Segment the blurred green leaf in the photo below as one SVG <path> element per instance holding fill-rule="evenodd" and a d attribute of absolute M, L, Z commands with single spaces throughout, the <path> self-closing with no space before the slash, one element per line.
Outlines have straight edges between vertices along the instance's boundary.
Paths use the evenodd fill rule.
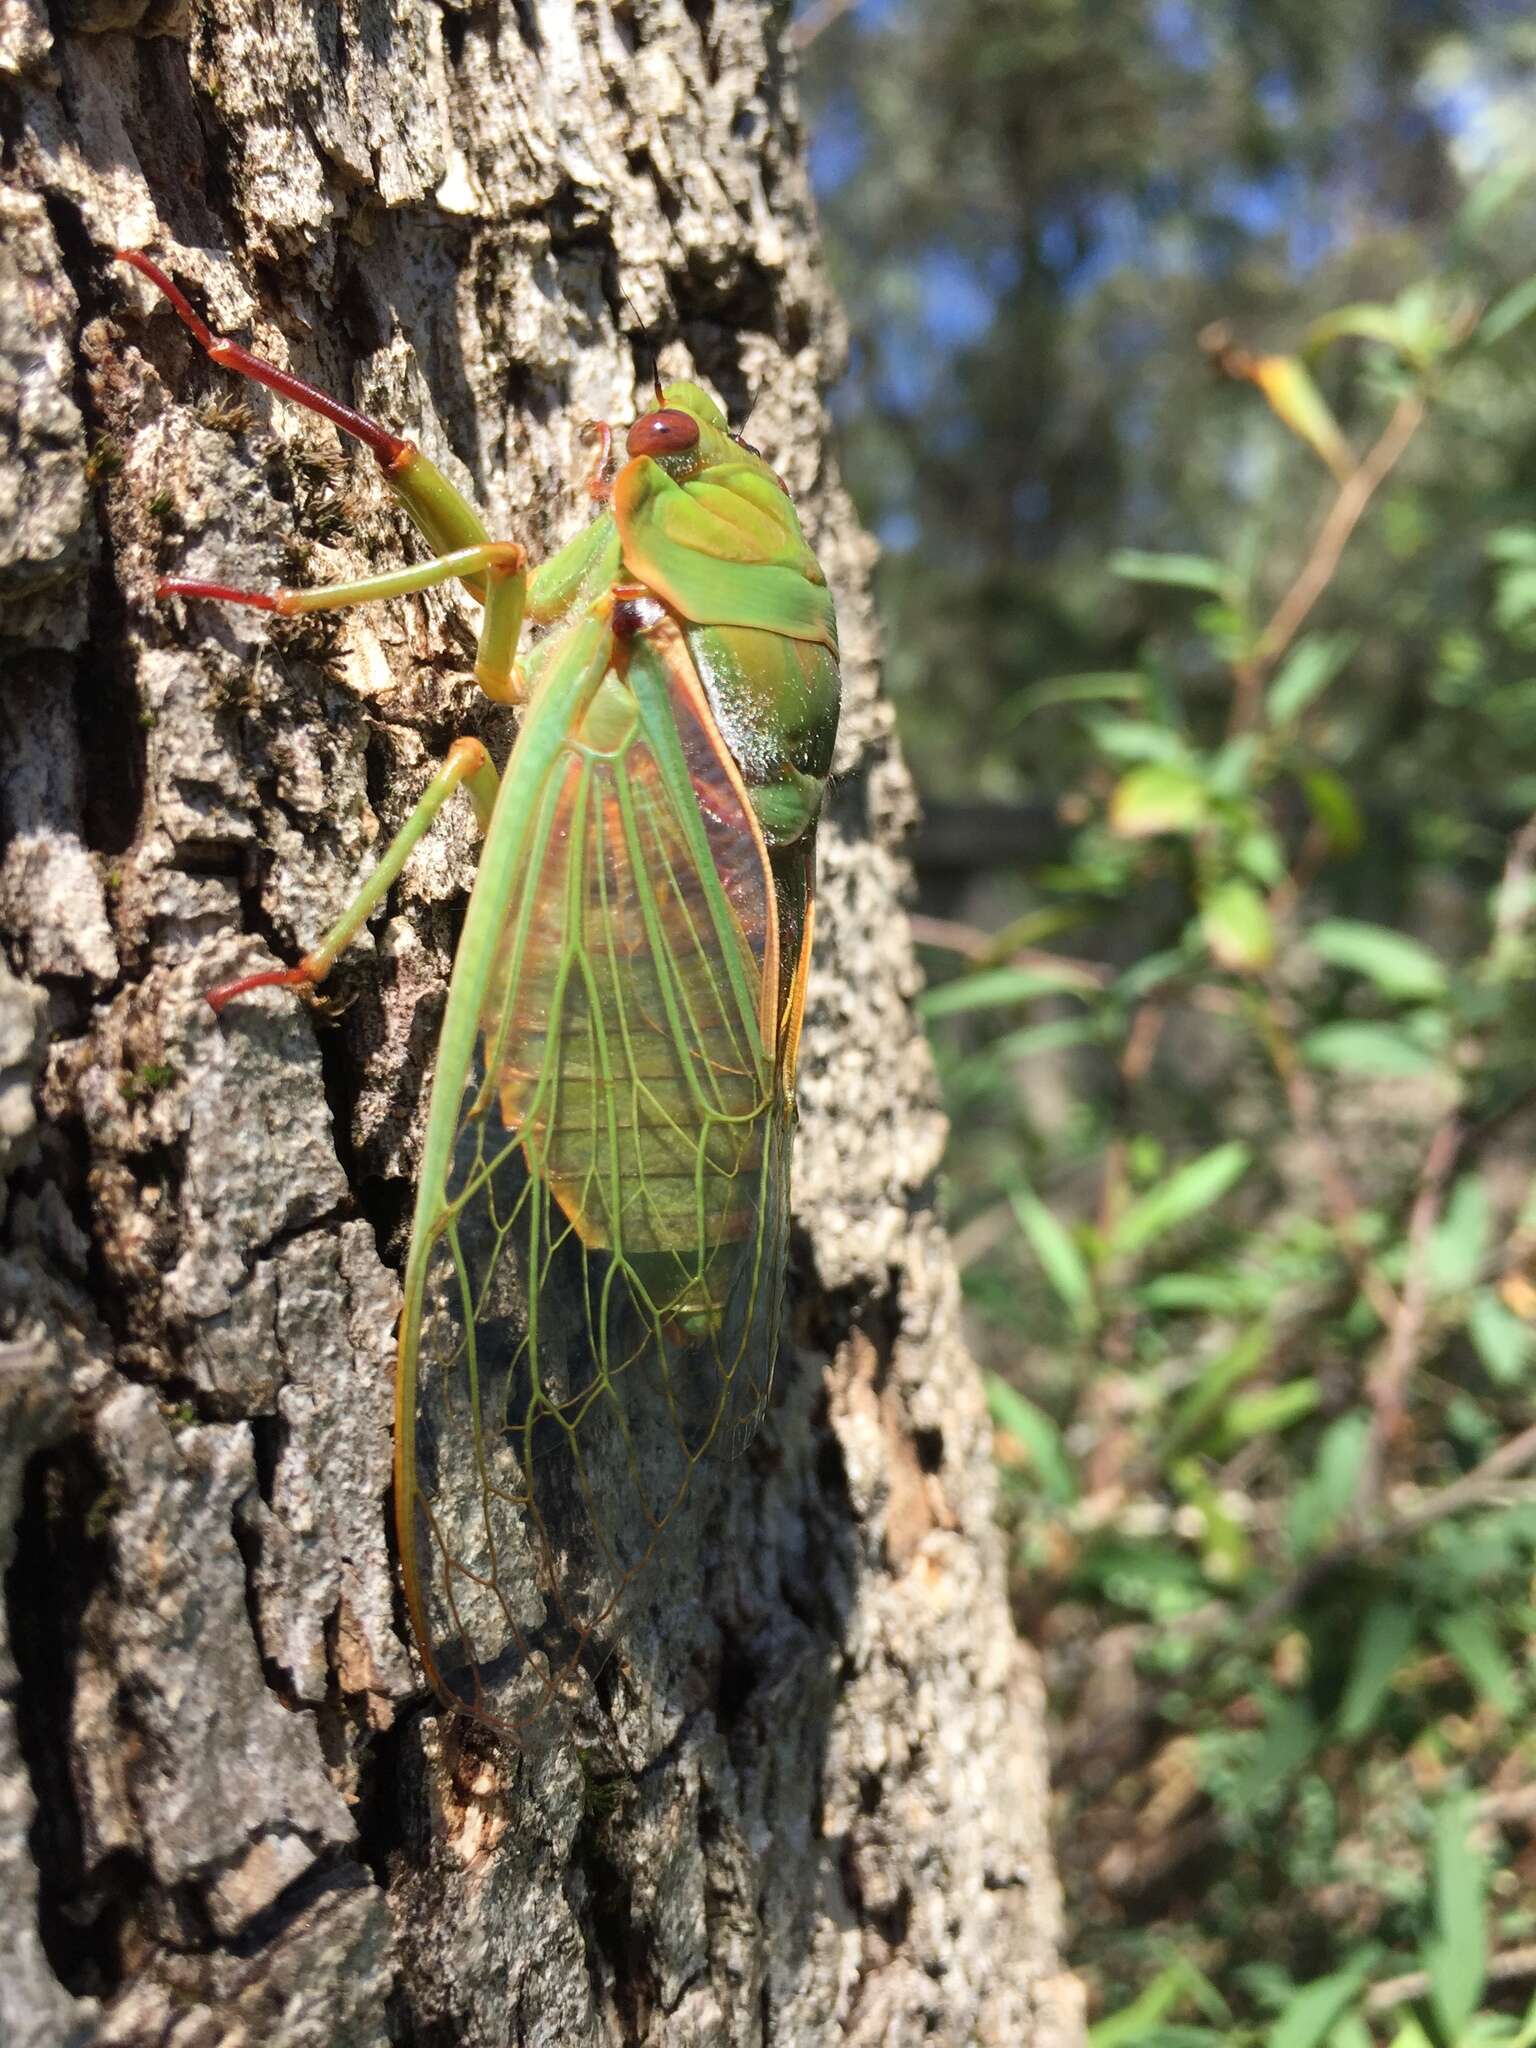
<path fill-rule="evenodd" d="M 1529 1374 L 1536 1347 L 1536 1338 L 1529 1325 L 1509 1310 L 1491 1290 L 1480 1290 L 1470 1304 L 1467 1319 L 1468 1334 L 1490 1378 L 1502 1388 L 1517 1385 Z"/>
<path fill-rule="evenodd" d="M 1217 1420 L 1230 1393 L 1259 1369 L 1269 1355 L 1271 1335 L 1267 1321 L 1248 1330 L 1206 1366 L 1178 1402 L 1158 1449 L 1158 1457 L 1164 1464 L 1199 1440 L 1206 1429 Z"/>
<path fill-rule="evenodd" d="M 1357 920 L 1333 918 L 1316 921 L 1307 931 L 1307 940 L 1314 951 L 1331 964 L 1362 974 L 1374 982 L 1387 995 L 1403 1001 L 1434 1001 L 1444 996 L 1447 985 L 1444 967 L 1434 954 L 1418 942 L 1387 927 Z"/>
<path fill-rule="evenodd" d="M 1172 1312 L 1202 1312 L 1218 1315 L 1236 1315 L 1269 1298 L 1273 1290 L 1270 1284 L 1247 1274 L 1190 1272 L 1158 1274 L 1136 1287 L 1135 1298 L 1148 1308 Z"/>
<path fill-rule="evenodd" d="M 1223 1451 L 1229 1451 L 1254 1438 L 1283 1432 L 1316 1411 L 1321 1398 L 1321 1390 L 1315 1378 L 1301 1378 L 1278 1386 L 1236 1395 L 1228 1404 L 1221 1421 L 1220 1442 Z"/>
<path fill-rule="evenodd" d="M 1485 1863 L 1469 1840 L 1474 1803 L 1462 1794 L 1446 1801 L 1436 1817 L 1431 1860 L 1434 1902 L 1435 1934 L 1423 1953 L 1431 1984 L 1431 2003 L 1440 2022 L 1453 2041 L 1477 2009 L 1486 1980 Z"/>
<path fill-rule="evenodd" d="M 1271 725 L 1279 726 L 1291 723 L 1315 700 L 1344 669 L 1358 646 L 1358 634 L 1342 632 L 1329 635 L 1309 635 L 1298 641 L 1273 678 L 1266 694 L 1266 714 Z"/>
<path fill-rule="evenodd" d="M 1327 2037 L 1327 2048 L 1375 2048 L 1375 2038 L 1364 2021 L 1355 2014 L 1347 2014 L 1336 2023 Z"/>
<path fill-rule="evenodd" d="M 1390 2048 L 1437 2048 L 1435 2044 L 1416 2018 L 1411 2015 L 1392 2038 Z"/>
<path fill-rule="evenodd" d="M 1311 767 L 1300 776 L 1301 785 L 1309 807 L 1333 854 L 1346 857 L 1360 849 L 1365 837 L 1364 821 L 1353 793 L 1338 774 L 1326 767 Z"/>
<path fill-rule="evenodd" d="M 1357 1964 L 1317 1980 L 1301 1989 L 1287 2005 L 1268 2035 L 1267 2048 L 1317 2048 L 1337 2021 L 1361 1993 L 1367 1972 Z"/>
<path fill-rule="evenodd" d="M 1434 1623 L 1436 1635 L 1464 1673 L 1476 1693 L 1507 1719 L 1514 1718 L 1523 1700 L 1517 1675 L 1499 1637 L 1499 1632 L 1485 1609 L 1473 1607 L 1442 1614 Z"/>
<path fill-rule="evenodd" d="M 1259 742 L 1257 733 L 1243 733 L 1225 741 L 1204 765 L 1203 776 L 1207 790 L 1214 798 L 1237 800 L 1249 790 Z"/>
<path fill-rule="evenodd" d="M 1109 818 L 1110 828 L 1121 838 L 1141 838 L 1166 833 L 1189 833 L 1199 828 L 1208 813 L 1208 797 L 1202 781 L 1189 770 L 1166 763 L 1149 763 L 1132 769 L 1120 781 L 1110 799 Z"/>
<path fill-rule="evenodd" d="M 1099 716 L 1082 721 L 1094 747 L 1102 755 L 1111 759 L 1138 762 L 1155 762 L 1182 769 L 1187 762 L 1188 748 L 1182 737 L 1168 726 L 1146 719 Z"/>
<path fill-rule="evenodd" d="M 1165 985 L 1191 966 L 1191 954 L 1185 945 L 1146 954 L 1120 975 L 1113 985 L 1113 995 L 1123 1004 L 1135 1004 L 1154 990 Z"/>
<path fill-rule="evenodd" d="M 1004 718 L 1011 723 L 1020 723 L 1037 712 L 1064 704 L 1103 701 L 1142 703 L 1147 695 L 1147 679 L 1138 671 L 1101 671 L 1047 678 L 1017 693 L 1004 708 Z"/>
<path fill-rule="evenodd" d="M 1310 1474 L 1298 1485 L 1291 1499 L 1290 1538 L 1298 1557 L 1306 1558 L 1333 1540 L 1340 1523 L 1354 1502 L 1369 1441 L 1368 1417 L 1358 1411 L 1345 1414 L 1329 1425 L 1321 1438 Z"/>
<path fill-rule="evenodd" d="M 1360 303 L 1340 308 L 1314 322 L 1307 332 L 1304 351 L 1311 356 L 1342 338 L 1354 338 L 1383 343 L 1416 369 L 1429 366 L 1456 338 L 1453 320 L 1442 291 L 1431 281 L 1422 281 L 1406 288 L 1390 306 L 1377 303 Z"/>
<path fill-rule="evenodd" d="M 1274 890 L 1286 878 L 1287 866 L 1284 850 L 1278 835 L 1266 828 L 1259 827 L 1245 833 L 1233 849 L 1236 860 L 1265 890 Z"/>
<path fill-rule="evenodd" d="M 1313 322 L 1306 333 L 1305 348 L 1309 355 L 1317 354 L 1340 339 L 1349 338 L 1380 342 L 1402 353 L 1411 353 L 1412 334 L 1398 307 L 1379 303 L 1357 303 L 1339 308 Z"/>
<path fill-rule="evenodd" d="M 1231 2009 L 1208 1978 L 1184 1957 L 1175 1957 L 1129 2007 L 1097 2023 L 1088 2034 L 1090 2048 L 1144 2048 L 1155 2036 L 1156 2025 L 1187 1999 L 1218 2022 L 1230 2018 Z"/>
<path fill-rule="evenodd" d="M 1233 1140 L 1176 1170 L 1167 1180 L 1131 1205 L 1120 1218 L 1110 1235 L 1110 1250 L 1122 1257 L 1136 1256 L 1162 1235 L 1190 1221 L 1220 1201 L 1248 1169 L 1251 1155 L 1246 1144 Z"/>
<path fill-rule="evenodd" d="M 1227 1589 L 1240 1584 L 1252 1568 L 1253 1547 L 1245 1529 L 1238 1522 L 1202 1458 L 1191 1456 L 1174 1460 L 1168 1470 L 1168 1480 L 1185 1502 L 1199 1512 L 1202 1525 L 1198 1533 L 1202 1567 L 1210 1581 Z"/>
<path fill-rule="evenodd" d="M 1516 286 L 1495 302 L 1479 323 L 1475 337 L 1480 344 L 1495 345 L 1536 312 L 1536 275 Z"/>
<path fill-rule="evenodd" d="M 1204 897 L 1200 911 L 1201 928 L 1215 961 L 1232 972 L 1253 973 L 1262 970 L 1273 959 L 1274 935 L 1268 907 L 1262 895 L 1249 882 L 1230 879 Z"/>
<path fill-rule="evenodd" d="M 1076 1563 L 1076 1583 L 1098 1589 L 1104 1598 L 1121 1607 L 1146 1614 L 1159 1621 L 1170 1621 L 1205 1604 L 1210 1592 L 1201 1566 L 1182 1549 L 1160 1543 L 1101 1534 L 1085 1545 Z"/>
<path fill-rule="evenodd" d="M 1504 2048 L 1536 2048 L 1536 1998 L 1533 1998 L 1522 2019 L 1517 2033 L 1511 2040 L 1504 2044 Z"/>
<path fill-rule="evenodd" d="M 1315 1753 L 1322 1733 L 1309 1703 L 1305 1699 L 1277 1696 L 1270 1700 L 1261 1746 L 1242 1787 L 1245 1810 L 1256 1813 L 1265 1809 L 1299 1768 Z"/>
<path fill-rule="evenodd" d="M 1536 613 L 1536 566 L 1509 567 L 1498 578 L 1493 610 L 1495 621 L 1506 632 L 1518 632 Z"/>
<path fill-rule="evenodd" d="M 1102 1036 L 1102 1024 L 1094 1018 L 1071 1017 L 1052 1020 L 1005 1034 L 993 1043 L 992 1050 L 999 1059 L 1023 1059 L 1035 1054 L 1065 1049 L 1095 1041 Z"/>
<path fill-rule="evenodd" d="M 1409 1658 L 1418 1639 L 1419 1619 L 1411 1604 L 1396 1593 L 1388 1593 L 1372 1602 L 1361 1620 L 1335 1725 L 1341 1740 L 1356 1742 L 1375 1726 L 1398 1672 Z"/>
<path fill-rule="evenodd" d="M 1320 1026 L 1305 1036 L 1300 1049 L 1311 1064 L 1328 1069 L 1390 1077 L 1422 1077 L 1442 1071 L 1442 1063 L 1401 1031 L 1385 1024 L 1346 1021 Z"/>
<path fill-rule="evenodd" d="M 1122 549 L 1110 555 L 1107 565 L 1110 573 L 1131 581 L 1200 590 L 1220 598 L 1230 599 L 1233 580 L 1230 571 L 1211 558 L 1184 553 L 1159 553 Z"/>
<path fill-rule="evenodd" d="M 1075 1326 L 1083 1332 L 1091 1328 L 1095 1320 L 1094 1288 L 1087 1263 L 1072 1235 L 1049 1208 L 1030 1189 L 1020 1187 L 1010 1196 L 1016 1217 L 1046 1277 L 1068 1311 Z"/>
<path fill-rule="evenodd" d="M 1458 239 L 1479 235 L 1508 203 L 1530 183 L 1532 173 L 1530 164 L 1517 159 L 1486 171 L 1476 179 L 1458 208 L 1453 220 L 1453 232 Z"/>
<path fill-rule="evenodd" d="M 1057 1426 L 1051 1418 L 993 1371 L 983 1375 L 987 1406 L 995 1426 L 1004 1431 L 1028 1453 L 1047 1496 L 1058 1506 L 1070 1505 L 1077 1497 L 1077 1483 Z"/>
<path fill-rule="evenodd" d="M 987 969 L 923 991 L 916 1002 L 919 1013 L 927 1018 L 945 1018 L 981 1010 L 1012 1006 L 1044 996 L 1068 994 L 1085 995 L 1098 993 L 1096 977 L 1063 963 L 1060 967 L 1022 966 Z"/>
<path fill-rule="evenodd" d="M 1536 526 L 1522 523 L 1496 529 L 1488 535 L 1484 543 L 1485 550 L 1491 559 L 1505 563 L 1536 565 Z"/>
<path fill-rule="evenodd" d="M 1484 1261 L 1492 1223 L 1491 1208 L 1486 1184 L 1479 1173 L 1464 1174 L 1452 1189 L 1441 1218 L 1431 1238 L 1427 1255 L 1429 1276 L 1435 1289 L 1442 1294 L 1461 1292 L 1470 1289 L 1478 1279 Z"/>

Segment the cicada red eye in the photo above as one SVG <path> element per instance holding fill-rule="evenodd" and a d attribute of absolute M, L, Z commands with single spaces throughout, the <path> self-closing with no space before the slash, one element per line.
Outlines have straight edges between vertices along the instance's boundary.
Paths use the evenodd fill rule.
<path fill-rule="evenodd" d="M 644 415 L 630 427 L 626 441 L 627 452 L 631 457 L 645 455 L 656 457 L 683 453 L 697 445 L 699 438 L 699 425 L 690 415 L 678 409 L 666 407 Z"/>

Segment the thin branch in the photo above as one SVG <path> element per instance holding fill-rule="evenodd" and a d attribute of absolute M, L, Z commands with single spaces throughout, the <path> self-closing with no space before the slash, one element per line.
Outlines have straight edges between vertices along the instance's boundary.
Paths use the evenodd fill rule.
<path fill-rule="evenodd" d="M 1302 570 L 1277 607 L 1254 650 L 1254 658 L 1267 666 L 1286 649 L 1335 575 L 1342 553 L 1371 499 L 1406 450 L 1426 415 L 1426 398 L 1422 390 L 1414 390 L 1401 397 L 1384 431 L 1338 493 Z"/>
<path fill-rule="evenodd" d="M 1429 1972 L 1420 1970 L 1378 1983 L 1367 1992 L 1364 2003 L 1367 2014 L 1380 2014 L 1428 1995 L 1433 1986 Z M 1489 1983 L 1512 1982 L 1536 1977 L 1536 1943 L 1530 1943 L 1490 1956 L 1485 1967 Z"/>
<path fill-rule="evenodd" d="M 1401 397 L 1382 434 L 1342 485 L 1322 523 L 1306 561 L 1269 620 L 1252 651 L 1234 670 L 1238 687 L 1233 707 L 1232 730 L 1244 730 L 1255 721 L 1259 693 L 1266 673 L 1295 636 L 1335 575 L 1343 552 L 1373 496 L 1403 454 L 1425 417 L 1427 398 L 1421 389 Z"/>
<path fill-rule="evenodd" d="M 999 941 L 999 935 L 966 923 L 915 913 L 908 919 L 915 942 L 937 950 L 950 952 L 979 963 L 1038 967 L 1042 971 L 1064 974 L 1096 988 L 1106 987 L 1113 978 L 1112 970 L 1104 965 L 1029 946 L 1014 947 Z"/>

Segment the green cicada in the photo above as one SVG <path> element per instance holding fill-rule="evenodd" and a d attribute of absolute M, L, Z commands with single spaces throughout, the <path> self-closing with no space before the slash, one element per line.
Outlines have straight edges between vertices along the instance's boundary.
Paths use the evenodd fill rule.
<path fill-rule="evenodd" d="M 475 674 L 491 698 L 520 706 L 518 734 L 501 777 L 478 740 L 460 739 L 354 904 L 298 967 L 249 976 L 209 995 L 216 1009 L 258 985 L 315 986 L 381 901 L 442 803 L 461 785 L 471 798 L 484 839 L 437 1050 L 399 1324 L 394 1505 L 406 1602 L 427 1675 L 445 1703 L 515 1733 L 606 1648 L 622 1596 L 652 1555 L 706 1450 L 744 1441 L 764 1407 L 775 1357 L 785 1284 L 794 1072 L 812 930 L 814 836 L 840 709 L 836 629 L 830 594 L 781 482 L 696 384 L 672 382 L 627 432 L 627 458 L 609 480 L 607 428 L 594 491 L 603 508 L 584 532 L 536 570 L 516 543 L 493 541 L 472 508 L 412 443 L 212 332 L 162 271 L 140 254 L 122 256 L 161 291 L 210 358 L 322 414 L 369 446 L 435 555 L 419 565 L 328 589 L 268 593 L 169 579 L 157 594 L 245 603 L 292 615 L 463 582 L 484 607 Z M 520 655 L 526 621 L 549 630 Z"/>

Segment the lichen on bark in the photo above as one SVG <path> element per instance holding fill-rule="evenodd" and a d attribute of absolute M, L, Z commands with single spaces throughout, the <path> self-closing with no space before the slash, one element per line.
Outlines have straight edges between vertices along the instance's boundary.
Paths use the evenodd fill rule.
<path fill-rule="evenodd" d="M 8 1633 L 0 1653 L 0 2034 L 20 2044 L 729 2043 L 1074 2042 L 1072 1982 L 1058 1974 L 1036 1684 L 1006 1618 L 985 1421 L 933 1194 L 943 1132 L 909 1002 L 916 973 L 899 903 L 910 792 L 878 690 L 864 542 L 828 458 L 819 393 L 837 366 L 839 326 L 820 274 L 779 11 L 748 0 L 519 0 L 498 6 L 213 0 L 2 0 L 0 98 L 8 171 L 0 202 L 0 718 L 5 736 L 0 861 L 0 1158 L 10 1174 L 0 1275 L 0 1534 Z M 147 601 L 159 572 L 320 581 L 402 558 L 413 542 L 368 462 L 319 423 L 221 375 L 109 252 L 147 247 L 199 296 L 213 321 L 418 437 L 505 532 L 542 551 L 583 520 L 581 423 L 634 410 L 637 317 L 662 336 L 661 369 L 711 381 L 783 472 L 839 597 L 848 695 L 823 852 L 818 948 L 802 1063 L 794 1325 L 767 1430 L 749 1459 L 713 1476 L 604 1682 L 602 1741 L 523 1759 L 444 1725 L 422 1694 L 403 1635 L 386 1542 L 390 1333 L 426 1071 L 474 848 L 463 817 L 425 845 L 330 1012 L 260 997 L 221 1026 L 199 992 L 312 941 L 345 901 L 455 731 L 506 750 L 507 726 L 473 691 L 469 611 L 452 590 L 303 627 Z"/>

